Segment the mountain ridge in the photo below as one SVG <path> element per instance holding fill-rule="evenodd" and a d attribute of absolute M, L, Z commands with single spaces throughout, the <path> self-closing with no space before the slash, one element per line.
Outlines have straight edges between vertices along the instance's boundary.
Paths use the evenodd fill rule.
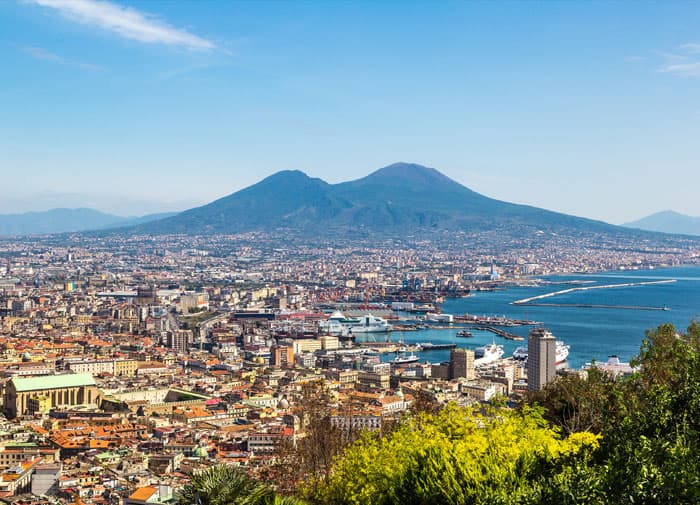
<path fill-rule="evenodd" d="M 92 208 L 80 207 L 78 208 L 55 208 L 44 211 L 32 211 L 21 213 L 0 214 L 0 236 L 41 235 L 59 233 L 88 231 L 92 230 L 109 229 L 114 227 L 139 225 L 146 222 L 170 217 L 176 213 L 164 213 L 150 214 L 138 217 L 124 217 L 106 213 Z"/>
<path fill-rule="evenodd" d="M 408 229 L 473 230 L 515 227 L 534 232 L 540 229 L 576 233 L 581 230 L 604 232 L 635 233 L 604 222 L 559 213 L 531 206 L 500 201 L 475 192 L 433 168 L 411 163 L 400 162 L 378 169 L 366 176 L 354 180 L 333 184 L 311 177 L 299 170 L 284 170 L 273 174 L 252 185 L 202 206 L 187 210 L 175 216 L 128 229 L 133 233 L 155 234 L 178 233 L 188 234 L 235 233 L 260 230 L 285 229 L 313 233 L 359 229 L 383 233 L 401 233 Z"/>

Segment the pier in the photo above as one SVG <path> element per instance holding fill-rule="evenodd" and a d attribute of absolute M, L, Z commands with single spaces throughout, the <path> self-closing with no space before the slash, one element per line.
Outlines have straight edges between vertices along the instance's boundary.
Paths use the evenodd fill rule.
<path fill-rule="evenodd" d="M 592 286 L 578 287 L 547 293 L 540 295 L 511 302 L 512 305 L 535 305 L 544 306 L 536 301 L 578 291 L 587 291 L 599 289 L 610 289 L 628 287 L 633 287 L 662 284 L 675 283 L 676 279 L 669 279 L 667 280 L 637 282 L 617 284 L 611 284 L 596 286 Z M 644 310 L 669 310 L 665 307 L 653 308 L 640 308 L 632 306 L 610 306 L 602 305 L 598 308 L 612 308 Z M 591 304 L 573 304 L 569 305 L 561 304 L 552 304 L 548 306 L 578 306 L 591 308 Z"/>
<path fill-rule="evenodd" d="M 480 329 L 491 332 L 508 340 L 519 341 L 523 341 L 524 337 L 514 334 L 505 331 L 499 328 L 494 327 L 490 326 L 482 326 Z"/>
<path fill-rule="evenodd" d="M 442 350 L 453 349 L 458 346 L 454 343 L 440 343 L 436 344 L 428 342 L 429 343 L 420 343 L 415 345 L 414 350 L 421 352 L 436 350 Z"/>
<path fill-rule="evenodd" d="M 455 316 L 454 322 L 459 323 L 477 326 L 504 326 L 508 327 L 521 326 L 538 326 L 542 324 L 539 322 L 527 319 L 518 319 L 502 317 L 472 316 L 474 315 L 465 314 L 462 316 Z"/>
<path fill-rule="evenodd" d="M 362 342 L 356 344 L 355 350 L 367 351 L 378 354 L 382 354 L 400 352 L 426 352 L 440 350 L 447 350 L 456 348 L 458 344 L 452 343 L 435 343 L 429 342 L 413 344 L 407 344 L 399 342 Z"/>

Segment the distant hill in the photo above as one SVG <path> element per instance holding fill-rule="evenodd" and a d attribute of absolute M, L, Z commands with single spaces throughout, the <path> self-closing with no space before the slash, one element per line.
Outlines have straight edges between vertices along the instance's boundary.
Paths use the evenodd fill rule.
<path fill-rule="evenodd" d="M 695 235 L 700 236 L 700 217 L 693 217 L 685 215 L 669 210 L 650 215 L 639 220 L 624 224 L 625 227 L 640 229 L 644 230 L 676 234 Z"/>
<path fill-rule="evenodd" d="M 137 217 L 119 217 L 120 221 L 114 224 L 110 224 L 101 228 L 109 228 L 129 226 L 133 226 L 150 222 L 174 216 L 178 214 L 178 212 L 164 212 L 162 213 L 158 213 L 148 214 L 143 216 Z"/>
<path fill-rule="evenodd" d="M 35 235 L 103 229 L 121 226 L 131 226 L 169 217 L 175 213 L 167 213 L 153 214 L 140 217 L 123 217 L 104 213 L 94 209 L 84 208 L 70 209 L 58 208 L 45 211 L 31 212 L 16 214 L 0 214 L 0 235 L 6 236 L 21 235 Z"/>
<path fill-rule="evenodd" d="M 601 222 L 549 211 L 530 206 L 513 204 L 489 198 L 473 191 L 432 168 L 406 163 L 397 163 L 378 170 L 363 178 L 338 184 L 330 184 L 299 171 L 281 171 L 256 184 L 206 205 L 185 211 L 175 216 L 131 228 L 131 232 L 148 234 L 181 233 L 187 234 L 234 233 L 258 230 L 287 229 L 316 234 L 342 233 L 349 230 L 397 234 L 426 230 L 451 230 L 474 231 L 497 229 L 534 232 L 543 231 L 573 235 L 600 232 L 633 234 L 628 230 Z"/>

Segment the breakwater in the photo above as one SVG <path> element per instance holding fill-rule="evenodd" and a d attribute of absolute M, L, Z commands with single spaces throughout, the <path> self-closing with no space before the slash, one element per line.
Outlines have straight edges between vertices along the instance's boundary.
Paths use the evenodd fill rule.
<path fill-rule="evenodd" d="M 523 305 L 546 307 L 558 307 L 581 308 L 608 309 L 635 310 L 660 311 L 666 311 L 671 310 L 667 307 L 644 306 L 624 305 L 587 304 L 583 303 L 578 304 L 574 303 L 543 303 L 531 302 Z"/>
<path fill-rule="evenodd" d="M 611 289 L 629 287 L 635 287 L 653 285 L 675 283 L 676 279 L 669 279 L 665 280 L 638 282 L 633 282 L 617 284 L 610 284 L 595 286 L 575 287 L 543 294 L 511 302 L 512 305 L 545 305 L 537 301 L 549 298 L 578 291 L 588 291 L 600 289 Z M 600 308 L 615 308 L 626 309 L 649 310 L 669 310 L 665 307 L 648 307 L 626 306 L 622 305 L 618 306 L 607 305 L 596 306 L 589 304 L 548 304 L 545 306 L 574 306 Z"/>

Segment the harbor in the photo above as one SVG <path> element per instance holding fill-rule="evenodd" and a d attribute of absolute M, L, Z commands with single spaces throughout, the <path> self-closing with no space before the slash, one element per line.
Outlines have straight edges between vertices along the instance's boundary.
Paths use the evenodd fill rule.
<path fill-rule="evenodd" d="M 609 274 L 580 276 L 576 275 L 544 279 L 541 285 L 509 287 L 505 290 L 474 292 L 470 298 L 449 298 L 432 308 L 437 312 L 418 314 L 400 310 L 382 311 L 367 309 L 364 314 L 385 315 L 391 329 L 383 333 L 355 333 L 339 338 L 353 341 L 355 349 L 382 354 L 382 361 L 388 360 L 397 352 L 418 355 L 422 362 L 443 362 L 449 359 L 449 353 L 452 348 L 474 348 L 492 342 L 496 336 L 505 347 L 505 356 L 510 356 L 518 345 L 523 345 L 531 328 L 544 326 L 573 347 L 569 362 L 571 368 L 577 368 L 594 358 L 603 361 L 607 359 L 605 348 L 629 361 L 639 350 L 639 342 L 643 337 L 645 328 L 651 327 L 660 313 L 672 315 L 672 321 L 681 318 L 692 319 L 694 312 L 690 313 L 679 300 L 675 284 L 686 286 L 695 279 L 675 277 L 651 279 L 647 277 L 635 278 L 634 273 L 623 274 L 615 273 L 620 281 L 610 281 Z M 557 284 L 566 285 L 567 289 L 549 292 L 546 287 Z M 631 327 L 640 327 L 632 338 L 618 338 L 632 333 Z M 392 303 L 394 309 L 411 307 L 409 304 Z M 387 302 L 378 301 L 373 307 L 387 307 Z M 359 311 L 351 314 L 358 319 L 364 319 Z M 574 293 L 578 299 L 564 298 Z M 556 295 L 562 297 L 561 303 L 557 303 Z M 612 349 L 609 344 L 612 338 L 615 343 Z"/>

